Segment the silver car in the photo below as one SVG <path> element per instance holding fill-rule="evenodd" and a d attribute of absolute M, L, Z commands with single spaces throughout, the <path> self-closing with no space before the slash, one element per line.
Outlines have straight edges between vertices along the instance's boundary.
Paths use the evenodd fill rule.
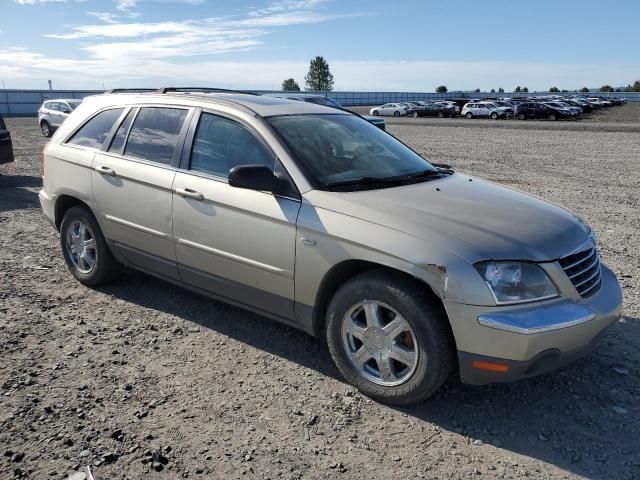
<path fill-rule="evenodd" d="M 66 119 L 72 112 L 76 108 L 81 104 L 82 100 L 78 99 L 54 99 L 44 101 L 38 112 L 38 120 L 43 136 L 50 137 L 53 133 Z"/>
<path fill-rule="evenodd" d="M 600 262 L 595 236 L 587 224 L 569 211 L 535 197 L 430 163 L 393 137 L 353 114 L 311 103 L 244 94 L 181 93 L 163 89 L 154 94 L 105 94 L 86 99 L 57 131 L 43 155 L 44 186 L 39 195 L 43 210 L 59 232 L 62 253 L 72 275 L 85 286 L 96 286 L 117 278 L 124 264 L 207 296 L 246 308 L 323 338 L 341 374 L 365 394 L 391 404 L 413 404 L 430 396 L 455 371 L 464 382 L 475 384 L 511 381 L 550 371 L 588 352 L 617 321 L 621 313 L 622 292 L 614 274 Z"/>

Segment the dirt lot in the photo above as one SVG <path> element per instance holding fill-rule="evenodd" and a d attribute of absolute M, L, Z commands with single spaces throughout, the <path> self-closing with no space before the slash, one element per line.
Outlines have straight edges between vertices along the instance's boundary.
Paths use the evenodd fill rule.
<path fill-rule="evenodd" d="M 492 121 L 438 120 L 392 122 L 389 130 L 431 160 L 453 164 L 453 168 L 536 194 L 573 209 L 595 227 L 604 261 L 614 269 L 623 284 L 626 304 L 622 321 L 592 355 L 556 372 L 515 384 L 480 387 L 463 386 L 454 377 L 427 403 L 412 409 L 389 408 L 365 398 L 341 380 L 322 343 L 294 330 L 246 312 L 196 296 L 133 271 L 110 287 L 93 290 L 80 286 L 65 269 L 56 234 L 41 213 L 36 195 L 41 183 L 37 163 L 44 142 L 33 119 L 7 119 L 14 138 L 17 162 L 0 169 L 0 478 L 62 479 L 90 464 L 98 479 L 250 478 L 317 479 L 429 478 L 640 479 L 640 136 L 637 131 L 640 105 L 629 105 L 607 112 L 606 123 L 591 118 L 588 131 L 575 131 L 576 122 L 526 122 L 496 122 L 501 128 L 486 128 Z M 449 122 L 469 125 L 460 129 Z"/>

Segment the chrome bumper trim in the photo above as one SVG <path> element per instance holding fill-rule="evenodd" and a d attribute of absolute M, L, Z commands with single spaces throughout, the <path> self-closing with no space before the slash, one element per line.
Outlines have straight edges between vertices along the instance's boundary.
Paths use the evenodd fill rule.
<path fill-rule="evenodd" d="M 484 326 L 521 334 L 534 334 L 572 327 L 588 322 L 594 319 L 596 315 L 592 310 L 572 302 L 557 305 L 540 307 L 530 310 L 515 311 L 508 313 L 498 313 L 478 316 L 478 322 Z"/>

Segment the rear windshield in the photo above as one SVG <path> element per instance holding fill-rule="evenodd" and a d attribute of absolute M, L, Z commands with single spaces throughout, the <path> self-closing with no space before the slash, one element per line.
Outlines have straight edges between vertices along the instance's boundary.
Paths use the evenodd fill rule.
<path fill-rule="evenodd" d="M 428 162 L 396 139 L 363 119 L 350 115 L 340 115 L 322 114 L 320 115 L 292 115 L 272 117 L 266 119 L 280 135 L 292 152 L 304 173 L 316 188 L 323 188 L 329 184 L 363 178 L 384 179 L 405 175 L 409 175 L 431 169 L 436 170 Z"/>
<path fill-rule="evenodd" d="M 72 110 L 75 110 L 82 102 L 82 100 L 66 100 L 66 103 L 70 106 Z"/>

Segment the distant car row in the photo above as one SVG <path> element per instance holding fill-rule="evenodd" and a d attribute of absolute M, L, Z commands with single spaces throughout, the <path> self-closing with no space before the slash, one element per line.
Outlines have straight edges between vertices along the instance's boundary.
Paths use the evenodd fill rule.
<path fill-rule="evenodd" d="M 423 101 L 413 101 L 390 103 L 371 108 L 370 114 L 374 116 L 392 116 L 396 117 L 407 116 L 420 117 L 424 116 L 451 117 L 458 115 L 469 119 L 474 118 L 486 118 L 499 119 L 516 118 L 522 120 L 534 118 L 543 118 L 551 120 L 576 118 L 585 113 L 589 113 L 596 109 L 625 103 L 625 99 L 581 96 L 538 96 L 534 97 L 523 97 L 475 99 L 452 99 L 431 102 Z"/>

